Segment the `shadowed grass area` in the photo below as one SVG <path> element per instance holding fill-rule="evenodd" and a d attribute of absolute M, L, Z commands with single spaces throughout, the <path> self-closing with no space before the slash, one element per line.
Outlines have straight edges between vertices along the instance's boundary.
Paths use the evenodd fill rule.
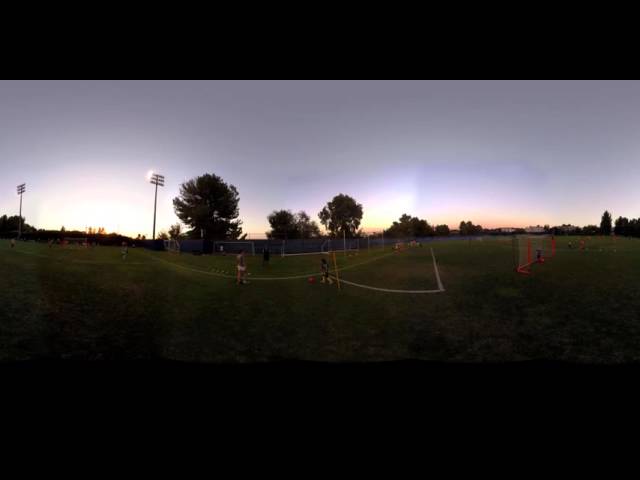
<path fill-rule="evenodd" d="M 374 361 L 412 358 L 443 361 L 503 361 L 541 359 L 605 363 L 636 361 L 640 358 L 640 283 L 640 239 L 586 238 L 586 251 L 577 249 L 579 238 L 557 237 L 557 255 L 542 265 L 532 265 L 532 275 L 515 274 L 510 239 L 435 242 L 400 253 L 380 249 L 364 250 L 353 256 L 335 255 L 339 273 L 343 279 L 380 288 L 401 289 L 437 289 L 430 248 L 434 250 L 445 292 L 434 294 L 397 294 L 368 290 L 343 284 L 341 288 L 306 281 L 308 276 L 319 277 L 321 255 L 286 257 L 272 256 L 269 266 L 263 266 L 261 256 L 248 257 L 249 285 L 235 285 L 235 257 L 181 255 L 132 249 L 124 261 L 118 248 L 66 249 L 19 241 L 15 249 L 0 240 L 0 360 L 39 358 L 144 359 L 159 358 L 208 362 L 247 362 L 293 359 L 327 361 Z"/>

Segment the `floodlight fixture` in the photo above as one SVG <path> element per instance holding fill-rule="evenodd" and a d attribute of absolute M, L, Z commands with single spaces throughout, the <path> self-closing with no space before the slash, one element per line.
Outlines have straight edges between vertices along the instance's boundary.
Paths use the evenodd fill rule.
<path fill-rule="evenodd" d="M 150 179 L 150 183 L 155 185 L 154 209 L 153 226 L 153 232 L 152 237 L 155 241 L 156 218 L 157 204 L 157 191 L 159 186 L 164 187 L 165 176 L 155 173 L 151 172 Z"/>
<path fill-rule="evenodd" d="M 22 212 L 21 214 L 22 208 L 22 197 L 26 190 L 26 183 L 24 183 L 17 186 L 17 193 L 20 197 L 19 219 L 18 238 L 22 237 L 21 236 Z"/>

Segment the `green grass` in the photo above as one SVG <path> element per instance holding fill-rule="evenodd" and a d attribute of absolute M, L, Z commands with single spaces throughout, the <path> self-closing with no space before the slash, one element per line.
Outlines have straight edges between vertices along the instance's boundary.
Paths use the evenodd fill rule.
<path fill-rule="evenodd" d="M 640 358 L 640 283 L 640 239 L 587 238 L 587 251 L 567 248 L 568 237 L 558 237 L 556 257 L 533 267 L 531 276 L 515 274 L 511 240 L 456 241 L 436 242 L 398 254 L 378 249 L 352 256 L 336 255 L 340 277 L 353 283 L 398 290 L 438 290 L 430 246 L 435 254 L 445 292 L 426 294 L 406 294 L 375 291 L 343 284 L 340 291 L 336 285 L 310 284 L 306 277 L 318 274 L 321 255 L 272 258 L 269 267 L 263 267 L 261 257 L 248 257 L 249 285 L 235 285 L 235 257 L 181 255 L 132 249 L 124 262 L 118 248 L 70 249 L 20 242 L 11 250 L 7 241 L 0 241 L 0 361 L 43 358 L 168 359 L 208 362 L 247 362 L 292 359 L 323 361 L 376 361 L 409 359 L 463 362 L 541 359 L 605 363 L 636 361 Z"/>

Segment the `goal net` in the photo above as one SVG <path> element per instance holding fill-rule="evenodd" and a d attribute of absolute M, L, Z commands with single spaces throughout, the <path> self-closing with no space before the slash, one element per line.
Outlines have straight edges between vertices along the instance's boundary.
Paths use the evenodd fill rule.
<path fill-rule="evenodd" d="M 165 250 L 171 253 L 180 253 L 180 245 L 178 241 L 174 239 L 170 239 L 168 240 L 164 240 L 164 246 Z"/>
<path fill-rule="evenodd" d="M 517 273 L 529 274 L 532 265 L 538 263 L 544 263 L 546 259 L 551 258 L 555 256 L 555 237 L 548 235 L 518 235 L 513 238 L 514 261 Z"/>
<path fill-rule="evenodd" d="M 214 244 L 214 253 L 219 254 L 233 253 L 237 254 L 242 250 L 248 254 L 255 255 L 255 249 L 254 242 L 248 241 L 215 241 Z"/>

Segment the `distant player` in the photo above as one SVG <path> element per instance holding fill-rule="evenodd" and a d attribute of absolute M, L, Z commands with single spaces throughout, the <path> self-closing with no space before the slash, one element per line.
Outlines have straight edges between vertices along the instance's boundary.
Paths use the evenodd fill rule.
<path fill-rule="evenodd" d="M 224 256 L 226 256 L 226 252 L 224 250 L 224 246 L 222 245 L 220 245 L 219 250 L 220 254 Z"/>
<path fill-rule="evenodd" d="M 329 265 L 326 259 L 322 257 L 321 262 L 321 283 L 327 283 L 332 284 L 333 282 L 329 274 Z"/>
<path fill-rule="evenodd" d="M 52 248 L 53 244 L 53 239 L 49 239 L 48 243 L 48 247 L 51 248 Z"/>
<path fill-rule="evenodd" d="M 570 240 L 568 243 L 568 248 L 571 249 L 573 248 L 572 242 Z"/>
<path fill-rule="evenodd" d="M 268 247 L 269 246 L 265 246 L 263 250 L 263 266 L 267 266 L 269 265 L 270 255 L 270 251 Z"/>
<path fill-rule="evenodd" d="M 246 272 L 247 270 L 244 252 L 242 248 L 239 253 L 236 257 L 237 265 L 237 284 L 244 284 L 248 283 L 246 280 Z"/>
<path fill-rule="evenodd" d="M 14 248 L 15 246 L 15 239 L 11 239 L 10 244 L 11 248 Z"/>
<path fill-rule="evenodd" d="M 580 250 L 584 250 L 585 248 L 585 244 L 584 240 L 580 240 Z"/>
<path fill-rule="evenodd" d="M 126 241 L 123 241 L 121 250 L 122 260 L 126 260 L 128 253 L 128 246 Z"/>

